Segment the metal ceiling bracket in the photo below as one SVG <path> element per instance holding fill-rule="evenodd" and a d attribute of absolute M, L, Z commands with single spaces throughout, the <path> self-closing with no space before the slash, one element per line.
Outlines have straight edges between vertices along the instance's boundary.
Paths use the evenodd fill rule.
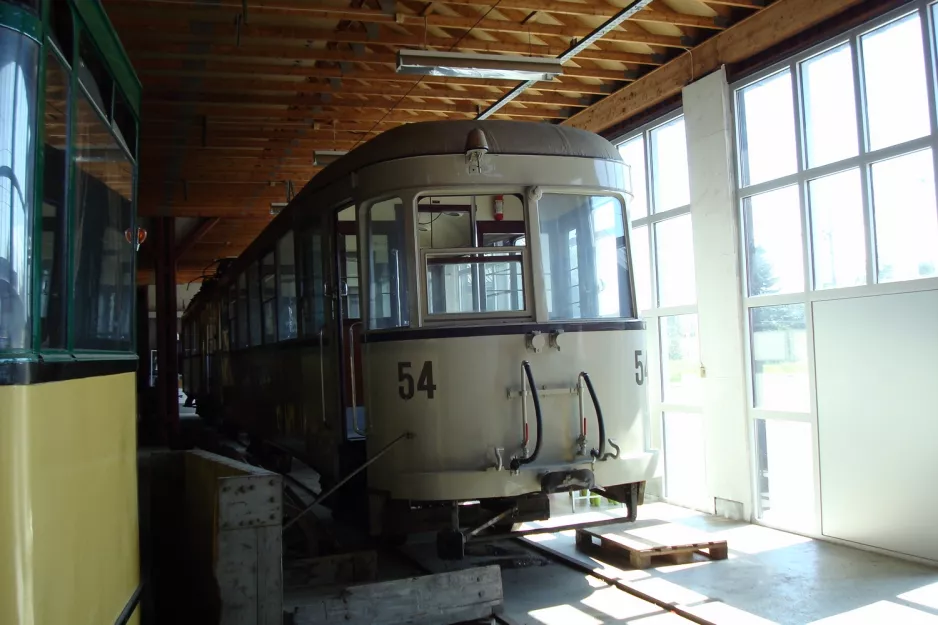
<path fill-rule="evenodd" d="M 652 0 L 635 0 L 612 17 L 594 30 L 590 34 L 571 45 L 569 49 L 557 57 L 560 62 L 564 63 L 572 59 L 578 54 L 599 40 L 622 23 L 633 16 L 652 2 Z M 479 119 L 487 119 L 528 89 L 535 85 L 538 81 L 531 80 L 520 84 L 502 97 L 477 117 Z"/>
<path fill-rule="evenodd" d="M 365 29 L 368 39 L 373 40 L 379 38 L 379 29 L 377 24 L 372 22 L 365 22 L 364 25 Z"/>
<path fill-rule="evenodd" d="M 242 0 L 242 10 L 243 20 L 246 25 L 248 22 L 248 0 Z"/>
<path fill-rule="evenodd" d="M 329 82 L 332 89 L 337 90 L 341 90 L 342 82 L 341 78 L 333 77 L 329 78 Z"/>
<path fill-rule="evenodd" d="M 351 46 L 353 53 L 357 56 L 364 56 L 366 52 L 364 44 L 358 43 L 352 43 Z"/>
<path fill-rule="evenodd" d="M 397 9 L 396 0 L 378 0 L 379 6 L 384 13 L 389 15 L 393 15 L 397 13 Z"/>
<path fill-rule="evenodd" d="M 343 75 L 352 73 L 353 68 L 350 62 L 344 61 L 339 61 L 340 70 Z"/>

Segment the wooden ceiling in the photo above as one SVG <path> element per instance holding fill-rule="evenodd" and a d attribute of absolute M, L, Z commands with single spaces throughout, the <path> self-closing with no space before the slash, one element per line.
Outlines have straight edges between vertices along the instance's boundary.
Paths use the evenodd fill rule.
<path fill-rule="evenodd" d="M 388 128 L 412 121 L 473 118 L 518 84 L 508 81 L 423 77 L 395 74 L 396 50 L 410 48 L 547 56 L 558 56 L 630 3 L 625 0 L 450 0 L 435 2 L 404 0 L 103 0 L 143 84 L 139 204 L 141 216 L 173 215 L 201 220 L 184 242 L 178 262 L 179 282 L 188 282 L 217 258 L 238 255 L 270 220 L 270 203 L 285 201 L 289 182 L 298 191 L 319 169 L 313 166 L 314 150 L 349 150 Z M 498 111 L 494 118 L 559 123 L 763 8 L 769 0 L 655 0 L 565 65 L 563 77 L 536 85 Z"/>

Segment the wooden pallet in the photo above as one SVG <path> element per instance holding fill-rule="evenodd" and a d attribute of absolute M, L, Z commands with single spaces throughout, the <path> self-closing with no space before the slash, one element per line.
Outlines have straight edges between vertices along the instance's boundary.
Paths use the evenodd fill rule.
<path fill-rule="evenodd" d="M 577 529 L 576 534 L 576 542 L 578 550 L 596 546 L 594 539 L 599 539 L 599 548 L 608 552 L 627 556 L 632 567 L 642 569 L 650 567 L 653 559 L 664 559 L 670 564 L 683 564 L 691 562 L 696 552 L 713 560 L 722 560 L 728 558 L 728 548 L 726 540 L 716 541 L 692 542 L 674 545 L 666 545 L 632 535 L 626 535 L 607 533 L 602 534 L 589 529 Z"/>

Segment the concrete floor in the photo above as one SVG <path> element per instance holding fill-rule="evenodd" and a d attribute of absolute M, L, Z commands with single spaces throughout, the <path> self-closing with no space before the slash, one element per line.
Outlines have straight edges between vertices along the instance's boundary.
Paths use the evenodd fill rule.
<path fill-rule="evenodd" d="M 701 555 L 689 564 L 634 570 L 624 560 L 576 551 L 573 532 L 540 535 L 529 539 L 532 543 L 571 556 L 651 596 L 679 606 L 711 622 L 738 625 L 796 624 L 853 625 L 872 623 L 938 625 L 938 569 L 848 547 L 810 539 L 754 525 L 726 520 L 661 503 L 643 505 L 637 523 L 604 527 L 601 532 L 628 533 L 665 543 L 692 540 L 728 540 L 730 559 L 713 563 Z M 644 625 L 689 622 L 574 569 L 553 565 L 543 568 L 502 571 L 507 615 L 519 625 L 592 625 L 602 623 L 640 623 Z M 625 513 L 621 508 L 580 513 L 600 518 Z M 550 523 L 570 523 L 570 517 L 553 518 Z"/>

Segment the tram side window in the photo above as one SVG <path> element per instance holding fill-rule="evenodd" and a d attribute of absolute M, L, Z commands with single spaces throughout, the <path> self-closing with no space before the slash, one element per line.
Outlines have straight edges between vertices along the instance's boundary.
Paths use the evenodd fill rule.
<path fill-rule="evenodd" d="M 237 306 L 238 336 L 238 348 L 245 348 L 249 346 L 248 307 L 248 297 L 247 278 L 246 274 L 242 272 L 238 277 L 237 286 Z"/>
<path fill-rule="evenodd" d="M 133 163 L 111 135 L 109 128 L 82 93 L 77 97 L 77 115 L 73 153 L 75 184 L 74 238 L 73 243 L 75 293 L 82 295 L 74 300 L 75 348 L 128 351 L 132 346 L 132 335 L 134 243 L 126 234 L 133 227 Z"/>
<path fill-rule="evenodd" d="M 41 215 L 42 235 L 39 251 L 41 267 L 40 299 L 41 333 L 41 347 L 45 349 L 63 349 L 67 347 L 66 332 L 68 303 L 67 290 L 67 263 L 66 158 L 69 84 L 68 75 L 57 56 L 50 50 L 47 54 L 46 73 L 44 129 L 44 150 L 43 201 Z"/>
<path fill-rule="evenodd" d="M 262 324 L 259 267 L 258 262 L 254 262 L 249 265 L 248 272 L 249 306 L 250 340 L 250 345 L 255 346 L 262 344 L 262 331 L 261 333 Z"/>
<path fill-rule="evenodd" d="M 261 261 L 261 300 L 263 320 L 263 340 L 265 344 L 274 342 L 276 338 L 276 284 L 274 252 L 269 252 Z"/>
<path fill-rule="evenodd" d="M 343 319 L 361 319 L 360 300 L 360 291 L 358 257 L 358 241 L 356 225 L 356 206 L 350 206 L 338 212 L 338 245 L 340 296 Z"/>
<path fill-rule="evenodd" d="M 279 278 L 278 301 L 278 340 L 297 338 L 296 291 L 296 267 L 294 243 L 294 235 L 291 230 L 281 238 L 277 247 L 278 274 Z"/>
<path fill-rule="evenodd" d="M 546 295 L 550 319 L 561 320 L 611 318 L 633 318 L 630 281 L 621 206 L 617 199 L 601 196 L 546 194 L 541 199 L 538 206 L 542 255 L 542 270 L 545 275 Z"/>
<path fill-rule="evenodd" d="M 523 200 L 518 195 L 479 195 L 456 197 L 422 197 L 417 204 L 417 236 L 426 264 L 428 310 L 430 314 L 501 313 L 525 310 L 524 275 L 524 252 L 518 248 L 525 246 L 526 229 Z M 470 253 L 455 250 L 478 250 Z M 449 250 L 438 253 L 433 250 Z"/>
<path fill-rule="evenodd" d="M 219 349 L 223 351 L 229 351 L 231 346 L 230 327 L 231 317 L 230 308 L 230 299 L 226 294 L 221 300 L 219 343 Z"/>
<path fill-rule="evenodd" d="M 236 285 L 232 285 L 229 290 L 227 301 L 228 307 L 228 314 L 230 330 L 230 343 L 231 349 L 236 349 L 240 347 L 240 341 L 238 335 L 238 322 L 237 299 L 237 289 Z"/>
<path fill-rule="evenodd" d="M 300 246 L 302 270 L 301 279 L 303 330 L 305 336 L 316 336 L 325 323 L 325 307 L 323 261 L 322 234 L 318 229 L 310 228 L 300 234 Z"/>
<path fill-rule="evenodd" d="M 368 209 L 368 224 L 369 248 L 368 252 L 369 272 L 369 328 L 374 329 L 383 329 L 409 326 L 407 257 L 404 225 L 403 204 L 400 199 L 396 198 L 376 203 Z"/>

